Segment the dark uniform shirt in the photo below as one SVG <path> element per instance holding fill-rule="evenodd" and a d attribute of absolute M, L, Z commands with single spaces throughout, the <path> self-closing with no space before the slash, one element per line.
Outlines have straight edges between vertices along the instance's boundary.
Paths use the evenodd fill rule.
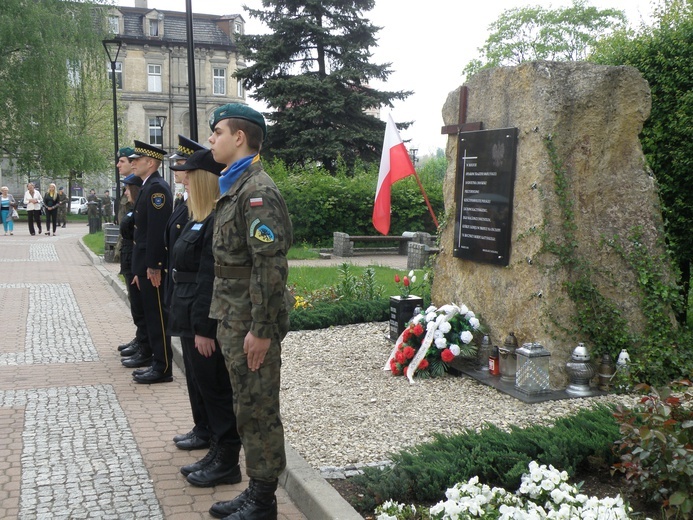
<path fill-rule="evenodd" d="M 122 219 L 120 221 L 119 227 L 121 240 L 120 241 L 120 274 L 124 275 L 128 275 L 132 274 L 132 258 L 134 231 L 134 219 L 133 212 L 131 211 L 128 213 L 124 214 Z"/>
<path fill-rule="evenodd" d="M 174 284 L 172 299 L 169 310 L 169 334 L 177 336 L 191 336 L 198 335 L 209 338 L 216 338 L 217 321 L 208 317 L 212 294 L 214 278 L 214 259 L 212 253 L 212 245 L 214 217 L 212 213 L 202 222 L 189 221 L 174 244 L 170 257 L 170 271 L 177 270 L 173 276 L 183 280 Z"/>
<path fill-rule="evenodd" d="M 146 276 L 147 268 L 163 270 L 166 266 L 166 251 L 164 245 L 164 235 L 166 224 L 172 212 L 172 201 L 171 192 L 168 185 L 162 178 L 158 172 L 154 172 L 146 181 L 141 188 L 134 210 L 134 243 L 132 265 L 133 274 L 139 276 Z"/>
<path fill-rule="evenodd" d="M 183 203 L 175 207 L 172 214 L 167 223 L 164 238 L 164 242 L 168 257 L 168 262 L 170 265 L 172 250 L 175 245 L 185 226 L 189 219 L 187 203 Z M 166 291 L 164 295 L 164 301 L 168 306 L 171 301 L 173 289 L 173 282 L 171 278 L 171 268 L 166 268 Z"/>

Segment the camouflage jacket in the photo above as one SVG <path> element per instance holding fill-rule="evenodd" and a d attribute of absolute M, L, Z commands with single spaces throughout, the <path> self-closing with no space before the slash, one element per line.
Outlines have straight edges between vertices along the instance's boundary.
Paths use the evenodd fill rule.
<path fill-rule="evenodd" d="M 264 338 L 274 337 L 287 331 L 279 331 L 278 320 L 279 314 L 288 312 L 285 295 L 288 272 L 287 252 L 293 242 L 293 230 L 285 202 L 274 182 L 264 170 L 259 160 L 250 165 L 227 192 L 222 195 L 216 204 L 213 240 L 213 252 L 216 266 L 250 267 L 250 277 L 231 278 L 216 276 L 210 310 L 210 318 L 231 321 L 251 321 L 250 331 L 257 337 Z"/>

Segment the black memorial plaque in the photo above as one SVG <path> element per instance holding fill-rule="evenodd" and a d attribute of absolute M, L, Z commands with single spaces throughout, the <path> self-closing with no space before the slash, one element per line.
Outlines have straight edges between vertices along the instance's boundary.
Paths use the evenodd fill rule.
<path fill-rule="evenodd" d="M 458 139 L 458 159 L 455 192 L 457 207 L 453 256 L 478 262 L 508 266 L 510 257 L 512 210 L 514 188 L 518 129 L 514 128 L 461 132 Z"/>

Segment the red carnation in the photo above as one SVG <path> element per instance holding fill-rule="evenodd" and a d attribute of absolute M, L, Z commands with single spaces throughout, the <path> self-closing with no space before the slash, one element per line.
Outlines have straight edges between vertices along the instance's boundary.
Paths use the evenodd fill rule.
<path fill-rule="evenodd" d="M 427 369 L 429 365 L 428 361 L 424 358 L 424 360 L 423 358 L 418 366 L 418 369 L 423 370 Z"/>
<path fill-rule="evenodd" d="M 408 346 L 404 348 L 403 353 L 406 359 L 411 359 L 413 358 L 415 354 L 415 350 L 411 347 Z"/>
<path fill-rule="evenodd" d="M 390 368 L 393 375 L 400 375 L 401 373 L 398 368 L 398 366 L 394 359 L 393 358 L 390 362 Z"/>
<path fill-rule="evenodd" d="M 406 276 L 404 276 L 403 280 L 403 284 L 405 287 L 409 287 L 410 283 L 410 281 L 408 277 Z"/>
<path fill-rule="evenodd" d="M 394 276 L 394 280 L 397 284 L 398 283 L 400 282 L 400 278 L 398 274 L 395 274 Z"/>
<path fill-rule="evenodd" d="M 446 363 L 450 363 L 454 358 L 455 357 L 453 353 L 452 353 L 448 347 L 441 352 L 441 357 L 442 361 Z"/>
<path fill-rule="evenodd" d="M 398 350 L 396 354 L 395 355 L 395 359 L 398 363 L 403 364 L 407 363 L 406 362 L 406 358 L 404 354 L 401 350 Z"/>
<path fill-rule="evenodd" d="M 422 335 L 424 331 L 424 330 L 423 326 L 419 323 L 417 323 L 413 330 L 413 332 L 417 337 Z"/>
<path fill-rule="evenodd" d="M 403 335 L 402 340 L 403 338 L 403 343 L 406 343 L 411 337 L 411 330 L 408 328 L 403 331 Z"/>

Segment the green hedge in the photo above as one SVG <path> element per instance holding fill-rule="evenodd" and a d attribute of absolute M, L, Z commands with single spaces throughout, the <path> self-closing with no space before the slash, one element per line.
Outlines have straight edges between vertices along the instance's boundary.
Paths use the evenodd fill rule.
<path fill-rule="evenodd" d="M 316 303 L 310 308 L 293 310 L 290 314 L 291 330 L 312 330 L 326 328 L 335 325 L 347 325 L 357 323 L 380 322 L 389 320 L 389 298 L 384 298 L 379 300 L 369 301 L 356 301 L 322 302 Z"/>
<path fill-rule="evenodd" d="M 273 162 L 265 165 L 285 198 L 293 222 L 295 243 L 307 243 L 317 246 L 328 246 L 332 244 L 333 232 L 339 231 L 355 235 L 377 235 L 372 223 L 372 212 L 379 171 L 374 167 L 369 170 L 360 169 L 352 172 L 340 171 L 334 177 L 319 167 L 307 169 L 289 168 L 280 162 Z M 392 208 L 391 235 L 400 235 L 405 231 L 426 231 L 435 235 L 435 227 L 415 178 L 409 177 L 393 185 L 391 197 Z M 438 220 L 442 218 L 443 212 L 442 180 L 439 175 L 429 174 L 424 171 L 419 176 Z"/>

